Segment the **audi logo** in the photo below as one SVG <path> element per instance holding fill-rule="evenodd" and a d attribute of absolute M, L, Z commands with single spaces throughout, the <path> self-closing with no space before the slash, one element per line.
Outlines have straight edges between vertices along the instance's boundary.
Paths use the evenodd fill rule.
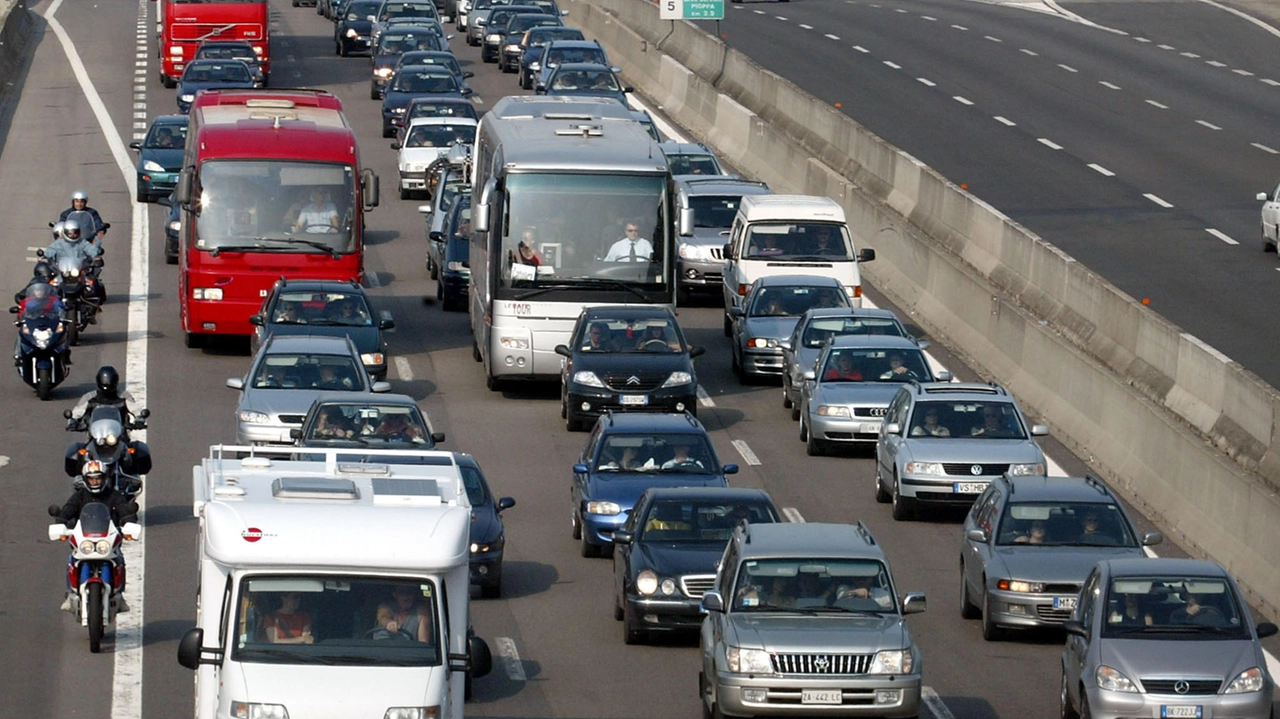
<path fill-rule="evenodd" d="M 875 417 L 882 417 L 886 416 L 887 412 L 887 407 L 885 408 L 870 408 L 868 411 L 868 416 Z"/>

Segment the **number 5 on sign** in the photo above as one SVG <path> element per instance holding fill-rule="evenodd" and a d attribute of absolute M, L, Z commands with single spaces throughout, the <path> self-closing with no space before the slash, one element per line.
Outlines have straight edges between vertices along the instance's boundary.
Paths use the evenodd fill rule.
<path fill-rule="evenodd" d="M 683 0 L 659 0 L 660 8 L 660 20 L 676 20 L 683 19 L 684 15 L 684 5 Z"/>

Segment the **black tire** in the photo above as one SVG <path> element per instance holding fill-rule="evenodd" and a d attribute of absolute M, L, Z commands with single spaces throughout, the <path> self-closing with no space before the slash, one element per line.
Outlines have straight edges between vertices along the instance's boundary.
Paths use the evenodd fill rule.
<path fill-rule="evenodd" d="M 1062 673 L 1060 693 L 1060 719 L 1080 719 L 1080 715 L 1071 704 L 1067 688 L 1067 680 L 1065 670 Z"/>
<path fill-rule="evenodd" d="M 370 96 L 370 100 L 377 100 L 381 99 L 378 89 L 376 85 L 371 85 Z"/>
<path fill-rule="evenodd" d="M 384 124 L 382 128 L 382 138 L 389 138 L 395 136 L 395 131 L 394 127 Z"/>
<path fill-rule="evenodd" d="M 441 302 L 443 311 L 448 312 L 462 312 L 465 308 L 462 298 L 453 293 L 444 293 Z"/>
<path fill-rule="evenodd" d="M 161 70 L 159 77 L 161 84 L 164 88 L 171 89 L 176 88 L 176 80 L 166 75 Z"/>
<path fill-rule="evenodd" d="M 136 201 L 139 203 L 148 203 L 153 201 L 151 197 L 140 184 L 136 188 Z"/>
<path fill-rule="evenodd" d="M 467 44 L 470 46 L 476 46 L 480 44 L 479 41 L 474 40 L 471 36 L 468 29 Z"/>
<path fill-rule="evenodd" d="M 723 329 L 725 337 L 732 337 L 732 318 L 726 313 L 723 319 Z"/>
<path fill-rule="evenodd" d="M 590 543 L 587 537 L 587 532 L 580 529 L 580 553 L 582 557 L 589 558 L 601 557 L 602 553 L 600 548 Z"/>
<path fill-rule="evenodd" d="M 990 642 L 1000 641 L 1003 637 L 1003 632 L 999 626 L 990 618 L 991 614 L 989 606 L 989 596 L 984 596 L 983 603 L 981 608 L 982 634 L 984 640 Z"/>
<path fill-rule="evenodd" d="M 346 57 L 350 54 L 344 42 L 339 41 L 337 44 L 337 54 L 341 57 Z"/>
<path fill-rule="evenodd" d="M 497 377 L 490 375 L 486 375 L 486 386 L 488 390 L 495 392 L 502 392 L 502 382 Z"/>
<path fill-rule="evenodd" d="M 204 342 L 203 336 L 196 333 L 186 332 L 184 339 L 185 347 L 193 349 L 202 347 Z"/>
<path fill-rule="evenodd" d="M 782 404 L 785 409 L 792 409 L 794 404 L 789 395 L 788 389 L 789 387 L 789 381 L 784 374 L 782 394 Z"/>
<path fill-rule="evenodd" d="M 571 535 L 574 540 L 578 540 L 581 539 L 582 527 L 579 515 L 575 512 L 571 518 Z"/>
<path fill-rule="evenodd" d="M 77 346 L 79 343 L 79 327 L 76 320 L 71 320 L 66 323 L 66 335 L 67 341 L 70 346 Z"/>
<path fill-rule="evenodd" d="M 565 424 L 567 432 L 581 432 L 586 431 L 585 423 L 576 417 L 574 415 L 566 406 L 565 415 Z"/>
<path fill-rule="evenodd" d="M 637 627 L 631 615 L 624 607 L 622 625 L 623 640 L 626 645 L 637 645 L 646 643 L 647 637 L 647 632 L 642 628 Z"/>
<path fill-rule="evenodd" d="M 807 426 L 802 419 L 799 426 L 799 437 L 800 441 L 804 442 L 808 442 L 809 435 Z"/>
<path fill-rule="evenodd" d="M 615 597 L 615 603 L 613 613 L 614 619 L 617 621 L 623 621 L 625 614 L 622 605 L 622 597 Z"/>
<path fill-rule="evenodd" d="M 1264 228 L 1262 232 L 1262 248 L 1264 253 L 1272 253 L 1277 252 L 1277 244 L 1273 243 L 1268 239 Z"/>
<path fill-rule="evenodd" d="M 530 75 L 526 73 L 522 73 L 519 82 L 521 88 L 525 90 L 532 90 L 532 79 Z"/>
<path fill-rule="evenodd" d="M 914 519 L 916 514 L 916 502 L 914 498 L 907 498 L 900 495 L 897 478 L 895 478 L 891 499 L 893 505 L 892 510 L 893 519 L 897 521 L 909 521 Z"/>
<path fill-rule="evenodd" d="M 407 189 L 402 186 L 399 190 L 399 195 L 401 200 L 406 200 L 411 199 L 412 195 L 412 191 Z M 385 134 L 385 127 L 384 132 Z"/>
<path fill-rule="evenodd" d="M 801 413 L 801 410 L 799 406 L 793 406 L 790 412 L 792 421 L 799 421 Z"/>
<path fill-rule="evenodd" d="M 91 653 L 99 653 L 101 649 L 101 642 L 104 634 L 103 607 L 103 592 L 104 588 L 101 583 L 95 582 L 88 586 L 87 610 L 90 647 Z"/>
<path fill-rule="evenodd" d="M 436 299 L 443 304 L 444 297 L 443 284 L 442 282 L 436 282 Z"/>
<path fill-rule="evenodd" d="M 428 264 L 430 279 L 435 280 L 439 280 L 439 268 L 428 256 Z"/>
<path fill-rule="evenodd" d="M 499 576 L 496 582 L 490 585 L 484 585 L 480 587 L 480 597 L 486 599 L 497 599 L 501 597 L 502 591 L 502 585 L 501 576 Z"/>
<path fill-rule="evenodd" d="M 879 471 L 877 470 L 875 478 L 875 501 L 882 504 L 889 503 L 892 501 L 892 495 L 886 490 L 885 490 L 880 478 Z"/>
<path fill-rule="evenodd" d="M 52 383 L 51 370 L 47 368 L 39 368 L 37 372 L 36 392 L 38 397 L 41 401 L 45 401 L 49 399 L 52 388 Z"/>
<path fill-rule="evenodd" d="M 810 456 L 823 456 L 826 452 L 826 448 L 824 442 L 817 438 L 810 430 L 806 442 L 806 453 Z"/>
<path fill-rule="evenodd" d="M 970 620 L 978 619 L 981 615 L 980 609 L 973 603 L 969 593 L 969 588 L 965 577 L 964 564 L 962 560 L 961 565 L 960 579 L 961 587 L 961 615 L 963 619 Z"/>
<path fill-rule="evenodd" d="M 472 357 L 475 362 L 483 362 L 483 358 L 478 345 L 478 341 L 473 339 Z"/>
<path fill-rule="evenodd" d="M 473 697 L 473 680 L 469 671 L 465 676 L 464 685 L 464 701 L 470 701 Z"/>
<path fill-rule="evenodd" d="M 1087 695 L 1081 692 L 1080 701 L 1080 706 L 1079 715 L 1080 719 L 1092 719 L 1092 714 L 1091 709 L 1089 706 Z"/>

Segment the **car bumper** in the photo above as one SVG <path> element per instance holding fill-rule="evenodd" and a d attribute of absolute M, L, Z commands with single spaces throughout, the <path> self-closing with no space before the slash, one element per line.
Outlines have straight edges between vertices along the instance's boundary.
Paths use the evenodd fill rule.
<path fill-rule="evenodd" d="M 678 265 L 678 271 L 681 285 L 696 288 L 717 289 L 723 284 L 723 271 L 724 265 L 723 261 L 713 261 L 679 260 Z"/>
<path fill-rule="evenodd" d="M 293 445 L 295 440 L 291 436 L 291 430 L 300 429 L 302 425 L 253 424 L 237 422 L 237 433 L 236 442 L 242 444 L 280 444 Z"/>
<path fill-rule="evenodd" d="M 992 621 L 999 626 L 1031 628 L 1042 627 L 1058 627 L 1071 618 L 1076 599 L 1075 595 L 1060 595 L 1019 593 L 996 590 L 988 590 L 987 608 L 991 613 Z"/>
<path fill-rule="evenodd" d="M 137 176 L 137 182 L 139 189 L 149 194 L 162 196 L 170 194 L 176 187 L 178 179 L 178 172 L 139 172 Z"/>
<path fill-rule="evenodd" d="M 748 349 L 742 352 L 741 365 L 744 372 L 749 375 L 774 376 L 781 376 L 783 372 L 783 357 L 780 350 L 764 350 Z"/>
<path fill-rule="evenodd" d="M 461 275 L 445 272 L 440 275 L 440 281 L 443 285 L 443 289 L 444 293 L 464 297 L 468 296 L 469 275 Z"/>
<path fill-rule="evenodd" d="M 810 413 L 808 417 L 809 431 L 815 437 L 824 441 L 856 443 L 877 441 L 883 420 L 878 418 L 866 417 L 857 417 L 850 419 L 817 415 Z"/>
<path fill-rule="evenodd" d="M 697 401 L 696 386 L 691 384 L 684 387 L 633 394 L 619 393 L 608 390 L 593 391 L 574 388 L 567 393 L 566 408 L 575 418 L 597 418 L 606 411 L 625 412 L 646 412 L 679 413 L 687 410 L 696 414 Z M 645 404 L 624 403 L 624 397 L 634 397 L 643 398 Z"/>
<path fill-rule="evenodd" d="M 1095 719 L 1131 719 L 1162 716 L 1162 707 L 1198 707 L 1200 719 L 1219 719 L 1227 717 L 1234 719 L 1270 719 L 1273 687 L 1269 685 L 1262 691 L 1245 694 L 1194 696 L 1172 695 L 1154 695 L 1105 691 L 1095 687 L 1086 687 L 1091 717 Z"/>
<path fill-rule="evenodd" d="M 514 67 L 519 68 L 520 52 L 509 52 L 504 49 L 501 54 L 501 64 L 505 67 Z"/>
<path fill-rule="evenodd" d="M 851 677 L 835 680 L 823 678 L 787 678 L 731 675 L 720 677 L 716 690 L 716 699 L 722 714 L 742 716 L 844 716 L 915 717 L 921 713 L 921 675 L 872 677 Z M 842 704 L 802 704 L 802 694 L 805 689 L 828 690 L 842 690 Z M 763 700 L 749 701 L 749 690 L 763 691 Z"/>
<path fill-rule="evenodd" d="M 650 631 L 683 632 L 700 629 L 705 615 L 699 600 L 684 598 L 658 598 L 635 595 L 628 595 L 625 600 L 632 616 L 637 618 L 641 627 Z"/>
<path fill-rule="evenodd" d="M 962 506 L 971 505 L 991 481 L 994 477 L 962 477 L 958 476 L 936 477 L 916 477 L 904 474 L 899 481 L 899 492 L 901 496 L 915 499 L 921 502 Z"/>
<path fill-rule="evenodd" d="M 479 586 L 497 586 L 501 581 L 503 551 L 498 551 L 480 555 L 473 555 L 469 561 L 470 575 L 470 583 Z"/>
<path fill-rule="evenodd" d="M 582 524 L 582 533 L 587 542 L 595 546 L 607 546 L 612 544 L 612 536 L 614 531 L 623 526 L 628 515 L 624 512 L 617 515 L 608 515 L 584 514 Z"/>
<path fill-rule="evenodd" d="M 370 38 L 367 36 L 350 37 L 345 35 L 341 35 L 339 40 L 348 51 L 357 50 L 368 50 L 370 47 Z"/>
<path fill-rule="evenodd" d="M 407 190 L 425 190 L 427 187 L 426 175 L 425 171 L 415 172 L 407 172 L 401 171 L 399 174 L 401 188 Z"/>

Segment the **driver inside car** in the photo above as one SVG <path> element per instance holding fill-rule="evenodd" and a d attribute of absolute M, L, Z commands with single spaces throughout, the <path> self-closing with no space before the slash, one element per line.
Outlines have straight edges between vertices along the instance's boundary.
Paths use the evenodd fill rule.
<path fill-rule="evenodd" d="M 392 591 L 392 600 L 380 604 L 377 611 L 377 626 L 369 633 L 374 639 L 390 639 L 395 638 L 406 639 L 425 643 L 431 641 L 431 623 L 429 609 L 420 599 L 410 585 L 396 585 Z"/>

